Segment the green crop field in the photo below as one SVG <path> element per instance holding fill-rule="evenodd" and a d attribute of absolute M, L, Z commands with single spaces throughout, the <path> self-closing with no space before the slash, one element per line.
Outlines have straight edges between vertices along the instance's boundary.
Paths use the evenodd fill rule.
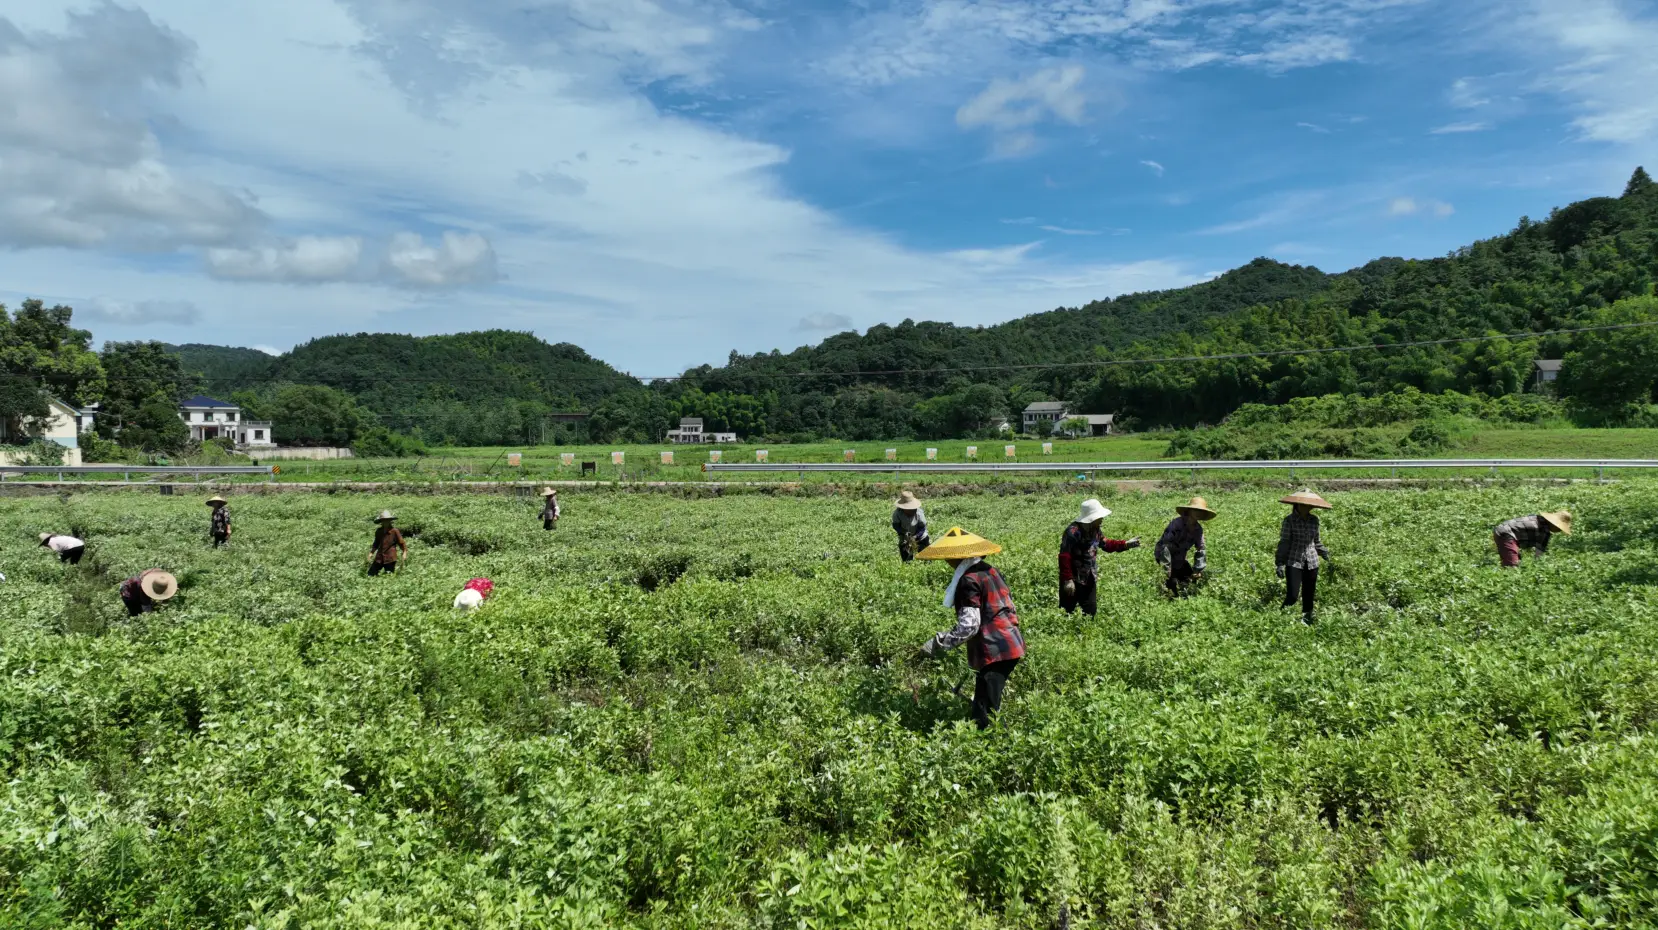
<path fill-rule="evenodd" d="M 7 498 L 0 520 L 0 927 L 291 928 L 769 927 L 1452 928 L 1653 927 L 1658 905 L 1658 486 L 1631 480 L 1619 485 L 1332 493 L 1324 534 L 1333 556 L 1317 625 L 1281 609 L 1271 561 L 1283 508 L 1270 492 L 1213 491 L 1208 587 L 1188 602 L 1163 597 L 1150 547 L 1180 499 L 1171 493 L 1108 496 L 1110 534 L 1143 536 L 1145 549 L 1103 556 L 1099 619 L 1070 618 L 1055 607 L 1056 543 L 1079 501 L 1065 493 L 969 494 L 927 501 L 935 533 L 955 523 L 996 540 L 1029 645 L 996 728 L 978 732 L 954 688 L 969 676 L 960 650 L 928 665 L 909 661 L 919 643 L 954 620 L 940 603 L 948 566 L 897 561 L 887 500 L 823 495 L 570 492 L 558 531 L 541 531 L 532 500 L 500 496 L 238 495 L 233 546 L 213 551 L 199 500 L 137 493 Z M 1489 531 L 1501 519 L 1566 506 L 1579 531 L 1518 570 L 1497 569 Z M 183 592 L 157 613 L 128 621 L 114 592 L 119 579 L 151 566 L 176 572 Z M 414 540 L 405 573 L 365 578 L 372 514 L 393 508 Z M 83 535 L 89 556 L 71 569 L 33 543 L 43 529 Z M 492 577 L 496 595 L 474 615 L 448 606 L 468 577 Z"/>

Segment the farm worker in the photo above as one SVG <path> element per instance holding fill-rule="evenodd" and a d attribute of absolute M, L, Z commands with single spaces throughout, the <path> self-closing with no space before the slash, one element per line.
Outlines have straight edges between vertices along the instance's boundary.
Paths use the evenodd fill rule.
<path fill-rule="evenodd" d="M 920 501 L 911 491 L 903 491 L 895 504 L 891 524 L 898 536 L 898 549 L 902 562 L 909 562 L 916 553 L 925 549 L 931 544 L 925 515 Z"/>
<path fill-rule="evenodd" d="M 919 652 L 928 659 L 965 642 L 969 666 L 977 673 L 971 712 L 980 729 L 988 727 L 993 716 L 999 711 L 1006 683 L 1025 652 L 1012 597 L 1000 573 L 983 558 L 1001 552 L 1001 547 L 956 526 L 916 556 L 923 560 L 944 560 L 955 570 L 942 603 L 956 611 L 956 627 L 931 637 Z"/>
<path fill-rule="evenodd" d="M 1285 607 L 1293 606 L 1299 598 L 1302 604 L 1304 621 L 1311 622 L 1313 617 L 1320 559 L 1329 559 L 1328 551 L 1321 541 L 1319 520 L 1313 510 L 1331 510 L 1331 505 L 1312 490 L 1303 490 L 1279 500 L 1292 506 L 1292 513 L 1283 519 L 1275 560 L 1277 576 L 1286 580 Z"/>
<path fill-rule="evenodd" d="M 1521 563 L 1522 549 L 1531 549 L 1539 556 L 1546 554 L 1552 536 L 1555 532 L 1570 536 L 1572 517 L 1568 511 L 1558 511 L 1512 519 L 1497 526 L 1494 531 L 1494 540 L 1502 567 L 1516 567 Z"/>
<path fill-rule="evenodd" d="M 215 548 L 228 544 L 231 533 L 231 519 L 225 499 L 219 496 L 215 496 L 207 501 L 207 505 L 213 508 L 210 526 L 210 534 Z"/>
<path fill-rule="evenodd" d="M 371 550 L 368 574 L 372 576 L 383 573 L 395 573 L 401 560 L 406 558 L 408 547 L 400 531 L 394 527 L 395 517 L 390 511 L 383 510 L 376 519 L 377 528 Z"/>
<path fill-rule="evenodd" d="M 1188 504 L 1176 508 L 1179 516 L 1168 524 L 1154 551 L 1155 559 L 1167 572 L 1166 586 L 1170 593 L 1181 596 L 1189 592 L 1190 584 L 1200 578 L 1206 567 L 1205 535 L 1202 523 L 1217 516 L 1202 497 L 1194 497 Z M 1188 552 L 1194 552 L 1192 559 L 1188 562 Z"/>
<path fill-rule="evenodd" d="M 541 492 L 544 499 L 544 506 L 540 514 L 544 530 L 549 531 L 554 530 L 561 515 L 561 510 L 558 500 L 556 488 L 547 487 Z"/>
<path fill-rule="evenodd" d="M 1058 560 L 1060 588 L 1060 607 L 1070 614 L 1080 606 L 1085 614 L 1095 617 L 1097 609 L 1097 552 L 1102 547 L 1110 554 L 1140 547 L 1140 540 L 1136 537 L 1125 540 L 1105 539 L 1101 531 L 1101 523 L 1112 513 L 1095 498 L 1082 502 L 1078 519 L 1067 527 L 1063 534 Z"/>
<path fill-rule="evenodd" d="M 471 611 L 477 609 L 492 593 L 493 585 L 492 581 L 486 578 L 473 578 L 467 582 L 463 589 L 456 597 L 453 604 L 454 608 Z"/>
<path fill-rule="evenodd" d="M 60 562 L 77 566 L 84 554 L 85 542 L 75 537 L 61 534 L 41 533 L 39 537 L 40 545 L 48 548 L 59 555 Z"/>
<path fill-rule="evenodd" d="M 178 585 L 174 576 L 160 569 L 150 569 L 123 581 L 119 588 L 119 595 L 125 606 L 129 617 L 152 612 L 158 604 L 172 598 L 178 592 Z"/>

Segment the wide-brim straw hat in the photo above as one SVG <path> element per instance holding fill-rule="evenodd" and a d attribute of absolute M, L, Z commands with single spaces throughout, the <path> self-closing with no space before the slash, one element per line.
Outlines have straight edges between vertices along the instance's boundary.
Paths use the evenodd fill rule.
<path fill-rule="evenodd" d="M 952 527 L 948 532 L 917 554 L 916 558 L 924 560 L 954 560 L 993 555 L 1003 551 L 1000 546 L 958 527 Z"/>
<path fill-rule="evenodd" d="M 1084 501 L 1081 505 L 1077 522 L 1086 524 L 1101 520 L 1111 515 L 1111 511 L 1103 506 L 1097 499 L 1090 499 Z"/>
<path fill-rule="evenodd" d="M 46 545 L 50 540 L 54 534 L 47 532 L 42 532 L 39 536 L 39 541 L 40 545 Z"/>
<path fill-rule="evenodd" d="M 177 579 L 172 574 L 158 570 L 153 570 L 145 573 L 141 578 L 140 586 L 146 596 L 155 601 L 164 601 L 172 598 L 178 591 Z"/>
<path fill-rule="evenodd" d="M 1304 505 L 1316 509 L 1331 510 L 1332 506 L 1321 496 L 1309 489 L 1305 489 L 1280 499 L 1280 503 L 1292 505 Z"/>
<path fill-rule="evenodd" d="M 396 519 L 394 514 L 388 510 L 384 510 L 375 518 L 374 522 L 390 522 Z"/>
<path fill-rule="evenodd" d="M 911 511 L 921 509 L 922 503 L 911 491 L 902 491 L 895 504 L 896 509 Z"/>
<path fill-rule="evenodd" d="M 1185 514 L 1189 513 L 1195 516 L 1199 521 L 1205 521 L 1216 517 L 1216 512 L 1209 508 L 1205 499 L 1201 497 L 1194 497 L 1188 504 L 1176 507 L 1177 513 Z"/>
<path fill-rule="evenodd" d="M 210 506 L 227 504 L 227 501 L 223 497 L 216 496 L 208 499 L 205 503 Z"/>
<path fill-rule="evenodd" d="M 1564 535 L 1571 535 L 1572 515 L 1567 511 L 1541 513 L 1539 516 Z"/>
<path fill-rule="evenodd" d="M 547 487 L 541 491 L 541 496 L 545 497 L 552 496 L 556 496 L 557 492 L 555 488 Z"/>

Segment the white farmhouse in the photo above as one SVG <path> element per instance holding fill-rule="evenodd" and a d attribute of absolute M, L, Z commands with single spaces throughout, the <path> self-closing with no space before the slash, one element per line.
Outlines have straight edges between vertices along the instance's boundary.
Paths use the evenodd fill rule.
<path fill-rule="evenodd" d="M 238 447 L 269 448 L 275 445 L 270 421 L 244 421 L 239 407 L 202 395 L 197 395 L 186 400 L 180 406 L 180 417 L 189 428 L 191 439 L 199 442 L 217 438 L 230 438 Z"/>
<path fill-rule="evenodd" d="M 55 443 L 67 449 L 63 464 L 69 466 L 82 465 L 82 455 L 79 445 L 79 434 L 91 429 L 96 406 L 82 410 L 55 397 L 47 396 L 48 415 L 44 418 L 31 418 L 24 422 L 0 420 L 0 444 L 26 444 L 38 439 Z"/>

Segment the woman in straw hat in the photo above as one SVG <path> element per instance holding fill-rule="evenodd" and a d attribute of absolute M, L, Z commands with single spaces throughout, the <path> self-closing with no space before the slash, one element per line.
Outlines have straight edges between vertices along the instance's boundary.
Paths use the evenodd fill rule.
<path fill-rule="evenodd" d="M 1067 527 L 1063 534 L 1058 559 L 1060 590 L 1060 607 L 1070 614 L 1080 607 L 1090 618 L 1097 614 L 1097 551 L 1103 547 L 1107 553 L 1120 552 L 1140 547 L 1138 536 L 1125 540 L 1106 539 L 1101 532 L 1102 521 L 1112 513 L 1096 499 L 1090 499 L 1082 502 L 1078 519 Z"/>
<path fill-rule="evenodd" d="M 1010 593 L 1000 573 L 983 558 L 1001 552 L 1000 546 L 956 527 L 916 555 L 921 560 L 944 560 L 955 570 L 942 603 L 956 611 L 956 627 L 931 637 L 919 652 L 929 658 L 966 643 L 968 664 L 977 674 L 972 704 L 973 719 L 981 729 L 988 727 L 1001 704 L 1006 682 L 1024 654 L 1024 644 Z"/>
<path fill-rule="evenodd" d="M 40 546 L 48 548 L 59 556 L 61 563 L 67 563 L 71 565 L 78 565 L 85 553 L 85 542 L 78 538 L 67 535 L 44 532 L 39 535 Z"/>
<path fill-rule="evenodd" d="M 154 611 L 157 605 L 170 599 L 178 592 L 178 585 L 174 576 L 160 569 L 150 569 L 123 581 L 119 589 L 119 595 L 125 606 L 129 617 Z"/>
<path fill-rule="evenodd" d="M 1285 607 L 1293 606 L 1299 598 L 1302 605 L 1304 621 L 1311 623 L 1314 612 L 1318 572 L 1322 559 L 1329 559 L 1328 551 L 1321 541 L 1319 520 L 1313 511 L 1331 509 L 1331 505 L 1312 490 L 1303 490 L 1279 500 L 1292 506 L 1292 512 L 1283 519 L 1275 560 L 1277 576 L 1286 580 Z"/>
<path fill-rule="evenodd" d="M 401 560 L 406 559 L 408 549 L 406 541 L 399 530 L 394 525 L 396 516 L 384 509 L 376 519 L 377 527 L 370 555 L 369 575 L 374 576 L 383 573 L 395 573 Z"/>
<path fill-rule="evenodd" d="M 1167 572 L 1165 586 L 1169 592 L 1177 596 L 1184 596 L 1189 593 L 1191 584 L 1200 578 L 1206 567 L 1206 556 L 1204 522 L 1217 516 L 1202 497 L 1194 497 L 1188 504 L 1176 508 L 1179 516 L 1169 523 L 1157 544 L 1154 553 L 1156 560 Z M 1194 553 L 1189 561 L 1187 553 Z"/>
<path fill-rule="evenodd" d="M 547 487 L 541 492 L 544 499 L 544 505 L 540 515 L 544 530 L 551 531 L 555 529 L 557 522 L 561 515 L 561 509 L 559 503 L 556 488 Z"/>
<path fill-rule="evenodd" d="M 1494 528 L 1494 540 L 1502 567 L 1516 567 L 1520 565 L 1523 549 L 1532 549 L 1537 557 L 1546 554 L 1553 533 L 1570 535 L 1572 518 L 1568 511 L 1557 511 L 1516 518 L 1505 522 Z"/>
<path fill-rule="evenodd" d="M 906 490 L 901 493 L 895 504 L 891 524 L 898 537 L 898 549 L 902 562 L 909 562 L 915 554 L 927 548 L 931 543 L 925 515 L 920 500 L 911 492 Z"/>
<path fill-rule="evenodd" d="M 231 519 L 228 509 L 227 502 L 223 497 L 215 495 L 206 502 L 208 506 L 213 508 L 211 516 L 210 533 L 215 549 L 228 543 L 231 533 Z"/>

